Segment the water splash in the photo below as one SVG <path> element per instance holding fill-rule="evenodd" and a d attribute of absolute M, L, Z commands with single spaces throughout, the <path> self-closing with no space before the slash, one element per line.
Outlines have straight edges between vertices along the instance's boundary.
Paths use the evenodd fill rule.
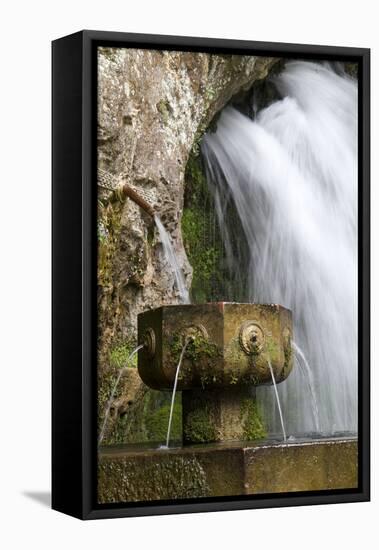
<path fill-rule="evenodd" d="M 267 359 L 269 360 L 267 360 L 273 384 L 275 396 L 279 414 L 281 425 L 283 436 L 283 440 L 286 441 L 287 439 L 286 432 L 284 424 L 283 416 L 280 399 L 278 393 L 277 386 L 270 358 Z"/>
<path fill-rule="evenodd" d="M 226 107 L 217 122 L 217 131 L 206 135 L 202 143 L 202 153 L 206 165 L 208 182 L 214 196 L 219 225 L 225 245 L 230 274 L 238 281 L 246 281 L 240 292 L 244 301 L 263 303 L 280 303 L 292 310 L 296 339 L 312 367 L 319 410 L 320 430 L 324 433 L 343 431 L 355 432 L 357 428 L 357 124 L 357 82 L 345 74 L 336 74 L 329 65 L 297 61 L 288 63 L 282 73 L 275 78 L 274 83 L 282 98 L 258 113 L 254 121 L 233 108 Z M 297 368 L 277 389 L 287 416 L 288 433 L 308 433 L 315 428 L 304 375 Z M 279 428 L 273 395 L 268 388 L 258 388 L 257 395 L 270 432 L 275 433 Z M 238 215 L 246 242 L 245 261 L 238 247 L 231 246 L 234 226 L 228 222 L 227 205 L 232 205 Z M 227 298 L 233 302 L 235 295 Z"/>
<path fill-rule="evenodd" d="M 168 233 L 164 227 L 159 217 L 155 214 L 154 218 L 156 226 L 158 230 L 161 241 L 162 242 L 164 255 L 174 275 L 175 280 L 179 296 L 181 302 L 186 304 L 190 303 L 189 293 L 188 292 L 182 270 L 179 266 L 177 259 L 170 237 Z"/>
<path fill-rule="evenodd" d="M 185 342 L 183 346 L 179 360 L 177 365 L 176 370 L 173 389 L 171 401 L 170 411 L 167 432 L 166 441 L 166 445 L 161 445 L 160 449 L 169 449 L 169 444 L 171 429 L 172 420 L 177 386 L 180 369 L 186 349 L 191 340 L 189 337 Z"/>
<path fill-rule="evenodd" d="M 126 361 L 124 366 L 120 369 L 117 377 L 112 389 L 106 408 L 103 422 L 102 426 L 98 440 L 98 445 L 99 447 L 104 437 L 107 424 L 110 412 L 111 407 L 113 402 L 116 390 L 121 379 L 125 371 L 129 366 L 132 359 L 137 352 L 145 346 L 141 344 L 134 349 L 129 356 Z"/>
<path fill-rule="evenodd" d="M 316 432 L 320 433 L 320 428 L 319 413 L 317 401 L 316 394 L 315 384 L 313 375 L 312 370 L 303 352 L 299 346 L 294 342 L 292 342 L 292 347 L 295 353 L 295 357 L 299 367 L 302 371 L 307 381 L 311 399 L 312 409 L 314 417 L 315 425 Z"/>

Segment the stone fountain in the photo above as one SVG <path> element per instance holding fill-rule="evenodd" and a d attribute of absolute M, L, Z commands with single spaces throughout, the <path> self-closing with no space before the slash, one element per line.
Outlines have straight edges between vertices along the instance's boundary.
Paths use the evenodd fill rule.
<path fill-rule="evenodd" d="M 183 305 L 165 306 L 142 313 L 138 318 L 138 332 L 139 344 L 144 344 L 138 355 L 138 371 L 144 383 L 152 389 L 172 391 L 182 349 L 186 346 L 178 378 L 177 390 L 182 392 L 183 446 L 165 449 L 140 447 L 107 447 L 100 450 L 98 493 L 99 502 L 111 502 L 223 496 L 348 488 L 357 487 L 357 442 L 353 438 L 313 439 L 288 441 L 267 439 L 264 424 L 255 397 L 256 386 L 282 383 L 290 374 L 293 367 L 292 338 L 292 316 L 290 311 L 279 305 L 238 304 L 221 302 L 198 305 Z"/>
<path fill-rule="evenodd" d="M 140 344 L 146 343 L 140 352 L 138 369 L 143 382 L 153 389 L 172 390 L 180 353 L 185 342 L 189 341 L 180 371 L 178 390 L 182 391 L 184 444 L 224 441 L 239 441 L 259 438 L 263 436 L 255 398 L 255 386 L 273 383 L 269 367 L 270 360 L 276 383 L 282 382 L 290 374 L 293 364 L 291 343 L 292 337 L 292 314 L 282 306 L 227 303 L 222 302 L 199 305 L 165 306 L 139 315 L 138 329 Z"/>

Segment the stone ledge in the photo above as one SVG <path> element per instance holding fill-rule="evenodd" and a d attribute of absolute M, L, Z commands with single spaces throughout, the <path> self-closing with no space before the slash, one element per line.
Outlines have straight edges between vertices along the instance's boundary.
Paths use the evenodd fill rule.
<path fill-rule="evenodd" d="M 335 438 L 281 443 L 267 443 L 209 444 L 166 450 L 123 447 L 108 447 L 100 450 L 98 480 L 98 503 L 132 502 L 153 500 L 226 496 L 318 490 L 354 488 L 358 486 L 358 455 L 356 438 Z"/>

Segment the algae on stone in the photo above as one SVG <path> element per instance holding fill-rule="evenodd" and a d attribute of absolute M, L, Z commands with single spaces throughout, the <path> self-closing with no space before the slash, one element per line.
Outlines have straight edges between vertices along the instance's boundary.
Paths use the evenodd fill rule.
<path fill-rule="evenodd" d="M 209 496 L 210 491 L 203 468 L 197 458 L 192 456 L 178 456 L 162 453 L 159 457 L 145 456 L 141 453 L 137 462 L 133 456 L 129 459 L 125 457 L 112 459 L 100 458 L 98 473 L 98 503 L 110 503 L 140 501 L 164 499 L 189 498 L 196 498 Z"/>
<path fill-rule="evenodd" d="M 194 443 L 202 443 L 216 441 L 217 439 L 217 435 L 214 422 L 212 420 L 211 412 L 206 408 L 202 408 L 198 408 L 193 410 L 186 415 L 184 427 L 184 435 L 185 439 Z"/>
<path fill-rule="evenodd" d="M 221 252 L 221 243 L 218 231 L 216 235 L 216 224 L 213 200 L 209 191 L 200 158 L 191 154 L 186 166 L 186 179 L 185 202 L 181 224 L 184 244 L 188 258 L 193 270 L 191 289 L 192 302 L 203 303 L 215 299 L 215 289 L 221 284 L 219 272 L 217 268 Z"/>
<path fill-rule="evenodd" d="M 258 405 L 254 398 L 249 399 L 245 399 L 241 404 L 241 422 L 243 426 L 243 431 L 245 441 L 251 441 L 255 440 L 262 439 L 267 435 L 264 425 L 261 413 Z"/>

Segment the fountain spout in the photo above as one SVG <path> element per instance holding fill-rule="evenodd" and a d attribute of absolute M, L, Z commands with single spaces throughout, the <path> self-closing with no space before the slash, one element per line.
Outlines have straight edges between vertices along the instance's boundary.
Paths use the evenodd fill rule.
<path fill-rule="evenodd" d="M 138 192 L 131 186 L 126 183 L 119 185 L 119 178 L 118 178 L 109 172 L 102 169 L 98 169 L 98 185 L 105 190 L 112 191 L 108 199 L 111 202 L 121 198 L 128 197 L 139 206 L 148 214 L 153 218 L 154 218 L 156 214 L 152 205 Z"/>
<path fill-rule="evenodd" d="M 155 217 L 155 213 L 152 205 L 147 202 L 140 194 L 128 184 L 124 184 L 121 188 L 120 193 L 125 196 L 129 197 L 132 200 L 139 206 L 148 214 L 153 218 Z"/>

